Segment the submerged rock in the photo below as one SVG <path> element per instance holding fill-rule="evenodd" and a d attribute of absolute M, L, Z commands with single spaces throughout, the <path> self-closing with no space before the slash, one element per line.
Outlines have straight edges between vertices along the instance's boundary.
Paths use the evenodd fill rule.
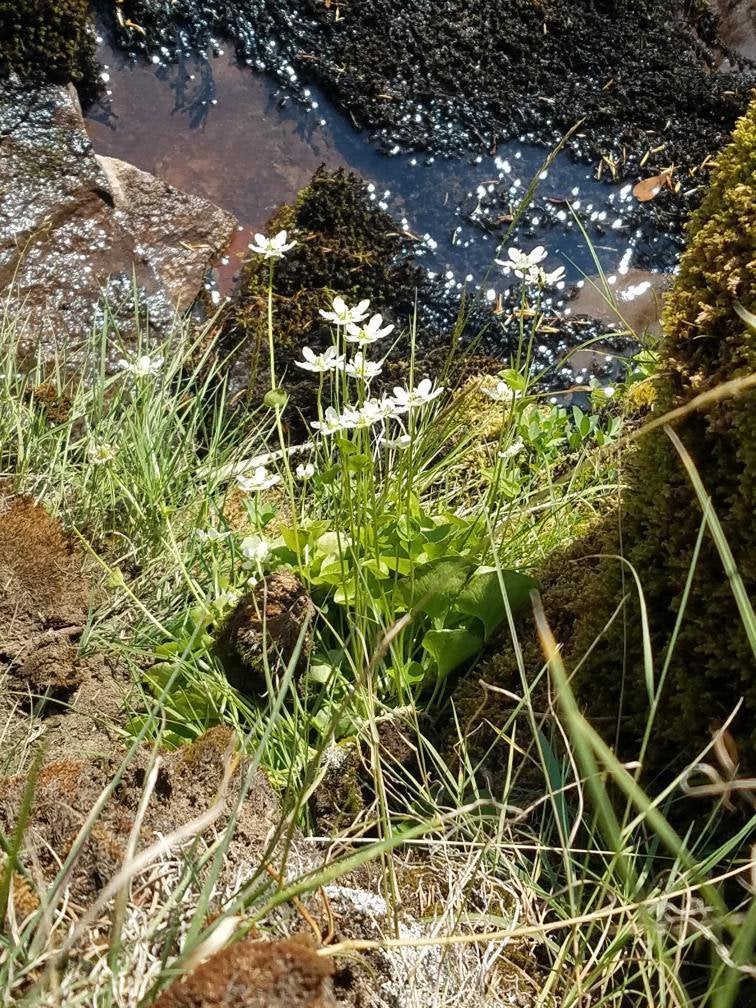
<path fill-rule="evenodd" d="M 11 80 L 0 85 L 0 284 L 10 316 L 26 320 L 21 344 L 46 359 L 64 351 L 68 365 L 82 363 L 82 345 L 92 328 L 112 319 L 118 325 L 120 338 L 127 342 L 134 329 L 134 306 L 137 301 L 155 331 L 167 332 L 179 311 L 188 308 L 201 289 L 206 270 L 228 242 L 236 222 L 231 215 L 204 200 L 187 195 L 121 161 L 95 156 L 73 87 L 24 88 Z"/>

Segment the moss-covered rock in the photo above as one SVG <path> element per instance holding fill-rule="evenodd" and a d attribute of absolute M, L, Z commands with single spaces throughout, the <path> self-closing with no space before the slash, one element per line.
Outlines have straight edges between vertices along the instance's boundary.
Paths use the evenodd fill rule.
<path fill-rule="evenodd" d="M 424 286 L 424 273 L 411 260 L 408 240 L 397 231 L 393 218 L 369 201 L 362 179 L 341 169 L 332 173 L 321 167 L 293 205 L 284 206 L 268 225 L 269 234 L 284 228 L 296 237 L 297 244 L 274 268 L 274 310 L 277 347 L 285 361 L 288 352 L 298 353 L 304 343 L 318 349 L 331 344 L 332 338 L 328 325 L 319 317 L 318 309 L 329 307 L 331 299 L 338 294 L 350 301 L 369 298 L 375 310 L 406 317 L 412 313 L 415 290 Z M 228 328 L 231 336 L 244 336 L 248 345 L 259 346 L 267 341 L 267 298 L 269 275 L 269 263 L 254 254 L 244 267 L 240 295 Z"/>
<path fill-rule="evenodd" d="M 443 376 L 459 304 L 444 297 L 442 287 L 430 280 L 414 258 L 411 240 L 398 230 L 395 220 L 372 201 L 361 177 L 340 169 L 332 173 L 321 167 L 293 204 L 284 206 L 269 223 L 267 231 L 271 235 L 284 228 L 297 243 L 282 260 L 276 260 L 273 275 L 273 305 L 277 374 L 290 396 L 289 421 L 298 410 L 307 415 L 313 408 L 319 378 L 291 366 L 305 345 L 320 351 L 334 342 L 331 326 L 319 315 L 338 294 L 351 304 L 368 297 L 371 310 L 397 323 L 396 333 L 380 347 L 387 354 L 382 381 L 388 385 L 405 380 L 411 353 L 410 324 L 417 310 L 416 328 L 415 378 Z M 242 347 L 235 373 L 247 372 L 253 399 L 269 390 L 267 329 L 269 262 L 253 254 L 243 268 L 239 296 L 225 323 L 225 343 Z M 463 363 L 455 359 L 455 382 L 475 373 L 498 369 L 502 365 L 490 355 L 468 354 Z M 490 321 L 490 311 L 478 306 L 465 321 L 470 334 L 480 333 Z"/>
<path fill-rule="evenodd" d="M 725 570 L 710 532 L 704 536 L 679 631 L 672 645 L 703 513 L 675 449 L 665 432 L 659 430 L 639 440 L 625 455 L 626 486 L 620 508 L 563 553 L 550 558 L 541 574 L 545 610 L 571 669 L 581 662 L 573 683 L 590 717 L 626 759 L 636 757 L 650 709 L 644 666 L 640 609 L 632 568 L 640 578 L 650 625 L 656 684 L 667 659 L 669 663 L 646 760 L 649 772 L 678 767 L 681 760 L 694 757 L 743 698 L 742 706 L 731 728 L 742 764 L 756 766 L 756 680 L 753 657 Z M 722 152 L 707 195 L 691 223 L 680 274 L 665 311 L 662 366 L 654 388 L 653 416 L 661 416 L 721 382 L 756 371 L 756 337 L 734 310 L 738 301 L 753 312 L 756 287 L 756 192 L 756 102 L 738 124 L 731 144 Z M 752 392 L 689 413 L 674 428 L 693 458 L 722 525 L 749 594 L 756 588 L 756 527 L 753 523 L 756 479 L 756 395 Z M 501 653 L 456 690 L 463 717 L 481 704 L 479 679 L 507 685 L 516 679 L 516 667 L 507 644 Z M 521 622 L 527 665 L 534 675 L 544 661 L 527 619 Z M 506 713 L 504 700 L 492 692 L 485 710 L 488 723 L 500 724 Z M 485 743 L 485 729 L 476 736 L 476 745 Z M 611 621 L 624 596 L 628 601 Z"/>
<path fill-rule="evenodd" d="M 98 80 L 94 52 L 94 37 L 89 20 L 89 5 L 87 0 L 0 0 L 0 74 L 15 73 L 22 81 L 34 84 L 49 83 L 63 84 L 72 81 L 79 89 L 83 100 L 86 104 L 95 97 L 98 89 Z"/>

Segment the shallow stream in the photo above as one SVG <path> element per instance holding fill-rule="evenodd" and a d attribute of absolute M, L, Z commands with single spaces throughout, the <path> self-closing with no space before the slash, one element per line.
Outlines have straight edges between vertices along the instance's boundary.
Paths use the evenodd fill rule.
<path fill-rule="evenodd" d="M 431 274 L 440 277 L 450 289 L 481 287 L 491 302 L 513 279 L 492 262 L 514 243 L 527 250 L 540 243 L 549 250 L 548 269 L 564 266 L 566 283 L 554 292 L 553 306 L 573 311 L 563 303 L 573 284 L 597 272 L 595 254 L 620 300 L 646 299 L 659 285 L 637 270 L 670 271 L 676 260 L 676 244 L 659 230 L 632 195 L 630 188 L 597 180 L 593 166 L 575 162 L 567 153 L 559 153 L 547 170 L 541 170 L 549 151 L 522 141 L 502 144 L 494 151 L 458 159 L 434 157 L 427 154 L 386 156 L 371 146 L 366 131 L 359 131 L 312 85 L 306 106 L 293 101 L 273 79 L 236 62 L 232 47 L 219 46 L 208 56 L 184 55 L 178 62 L 138 61 L 112 48 L 103 37 L 99 48 L 107 93 L 88 113 L 88 127 L 97 152 L 127 160 L 180 188 L 205 197 L 234 212 L 242 227 L 221 274 L 221 288 L 228 291 L 251 232 L 263 229 L 278 204 L 292 201 L 320 163 L 350 168 L 367 180 L 372 198 L 393 215 L 401 229 L 416 239 L 416 251 Z M 496 256 L 512 218 L 534 179 L 538 185 L 520 221 Z"/>

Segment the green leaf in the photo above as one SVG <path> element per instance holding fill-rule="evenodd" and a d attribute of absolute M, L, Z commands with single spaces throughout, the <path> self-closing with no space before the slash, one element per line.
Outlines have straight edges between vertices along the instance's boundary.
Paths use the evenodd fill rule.
<path fill-rule="evenodd" d="M 439 678 L 443 679 L 453 670 L 466 660 L 479 652 L 483 644 L 483 640 L 477 635 L 464 628 L 451 629 L 431 630 L 425 634 L 421 645 L 435 661 L 437 665 Z"/>
<path fill-rule="evenodd" d="M 364 453 L 352 453 L 347 460 L 347 468 L 350 472 L 359 473 L 366 470 L 372 466 L 372 461 L 371 457 Z"/>
<path fill-rule="evenodd" d="M 527 380 L 525 376 L 515 369 L 505 369 L 499 373 L 509 388 L 515 391 L 524 391 L 527 387 Z"/>
<path fill-rule="evenodd" d="M 528 603 L 531 590 L 538 587 L 538 583 L 532 578 L 511 570 L 503 570 L 499 573 L 495 568 L 479 568 L 460 593 L 454 602 L 454 608 L 461 613 L 475 617 L 483 624 L 485 640 L 489 638 L 505 617 L 506 610 L 502 589 L 503 585 L 512 610 L 517 610 Z"/>
<path fill-rule="evenodd" d="M 418 609 L 434 618 L 442 618 L 464 585 L 472 566 L 471 562 L 461 558 L 449 558 L 432 564 L 421 570 L 412 582 L 408 582 L 400 586 L 407 609 Z"/>

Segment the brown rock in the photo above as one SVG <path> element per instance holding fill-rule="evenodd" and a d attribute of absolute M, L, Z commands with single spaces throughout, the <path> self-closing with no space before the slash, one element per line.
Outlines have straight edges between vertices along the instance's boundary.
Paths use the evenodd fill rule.
<path fill-rule="evenodd" d="M 173 307 L 178 310 L 189 308 L 201 289 L 209 264 L 225 247 L 230 239 L 235 223 L 232 216 L 205 200 L 181 191 L 122 160 L 98 155 L 96 159 L 105 173 L 114 202 L 113 219 L 136 238 L 135 252 L 148 264 L 156 279 L 164 288 Z"/>
<path fill-rule="evenodd" d="M 228 619 L 220 637 L 219 645 L 230 683 L 243 692 L 258 692 L 266 690 L 265 667 L 266 653 L 271 673 L 284 671 L 294 655 L 305 621 L 311 623 L 315 610 L 307 591 L 297 577 L 288 571 L 279 571 L 265 577 L 238 604 Z M 303 671 L 311 648 L 312 634 L 308 624 L 297 663 L 297 671 Z"/>
<path fill-rule="evenodd" d="M 186 977 L 177 981 L 155 1000 L 155 1008 L 273 1008 L 334 1008 L 336 1003 L 331 992 L 330 978 L 332 973 L 330 961 L 316 955 L 310 941 L 298 936 L 284 941 L 268 942 L 247 938 L 222 950 Z"/>
<path fill-rule="evenodd" d="M 120 161 L 95 157 L 73 87 L 24 88 L 8 79 L 0 83 L 0 289 L 4 289 L 10 315 L 27 319 L 25 346 L 50 361 L 57 350 L 71 368 L 84 363 L 88 332 L 103 319 L 104 302 L 119 323 L 120 350 L 134 334 L 134 283 L 141 308 L 148 310 L 153 331 L 168 332 L 178 310 L 188 308 L 201 288 L 205 271 L 228 243 L 236 223 L 232 216 L 207 201 L 181 192 Z"/>

